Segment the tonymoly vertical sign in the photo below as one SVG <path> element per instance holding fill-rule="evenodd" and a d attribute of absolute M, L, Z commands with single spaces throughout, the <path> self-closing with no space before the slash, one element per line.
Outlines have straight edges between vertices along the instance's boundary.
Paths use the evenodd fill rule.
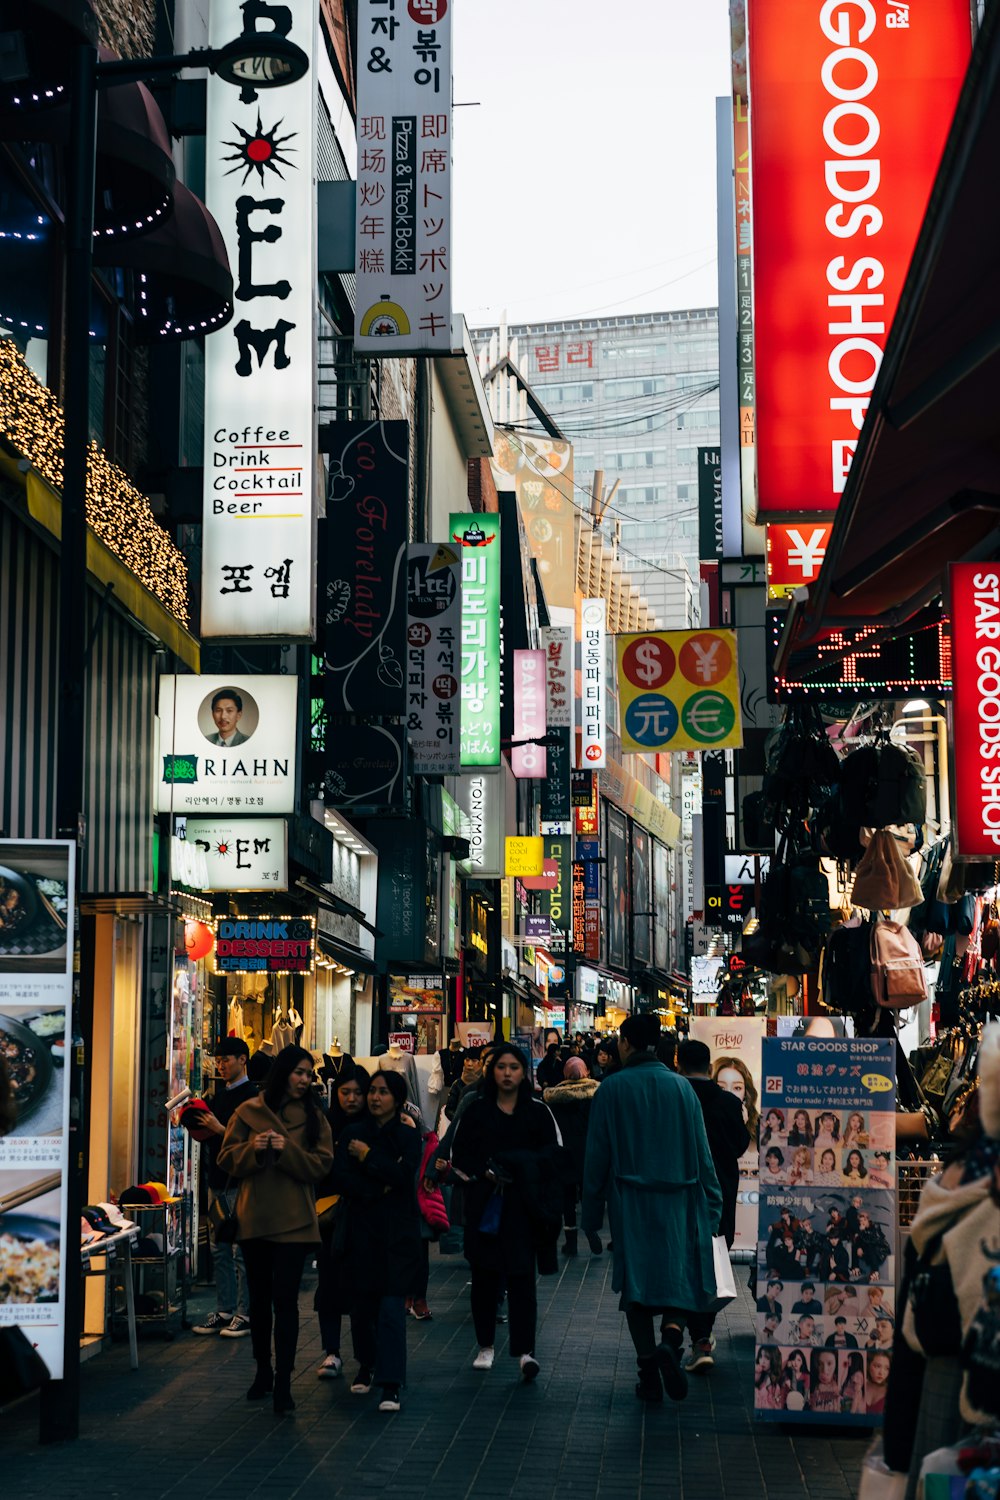
<path fill-rule="evenodd" d="M 759 511 L 771 516 L 834 511 L 839 503 L 966 69 L 972 43 L 968 0 L 795 0 L 748 0 Z"/>
<path fill-rule="evenodd" d="M 300 81 L 275 89 L 237 88 L 210 74 L 207 87 L 206 199 L 222 233 L 235 278 L 233 322 L 205 339 L 205 411 L 202 602 L 201 630 L 204 637 L 310 639 L 313 634 L 313 576 L 315 451 L 316 202 L 315 145 L 316 80 L 314 42 L 318 29 L 315 0 L 241 5 L 235 0 L 211 0 L 210 44 L 216 48 L 246 33 L 287 37 L 308 55 L 311 67 Z"/>

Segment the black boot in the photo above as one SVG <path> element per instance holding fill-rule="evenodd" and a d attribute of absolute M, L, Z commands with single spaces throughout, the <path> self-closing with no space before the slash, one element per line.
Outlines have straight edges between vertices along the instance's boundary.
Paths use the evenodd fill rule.
<path fill-rule="evenodd" d="M 634 1390 L 639 1399 L 651 1403 L 663 1403 L 663 1386 L 661 1380 L 659 1362 L 656 1356 L 637 1359 L 639 1379 Z"/>
<path fill-rule="evenodd" d="M 683 1400 L 688 1395 L 688 1379 L 681 1362 L 681 1353 L 683 1345 L 683 1335 L 681 1330 L 671 1325 L 665 1329 L 657 1353 L 660 1371 L 665 1389 L 672 1400 L 677 1401 Z"/>
<path fill-rule="evenodd" d="M 274 1378 L 270 1365 L 258 1364 L 256 1374 L 253 1382 L 247 1393 L 246 1400 L 251 1401 L 260 1400 L 270 1394 L 274 1385 Z"/>
<path fill-rule="evenodd" d="M 562 1254 L 567 1257 L 576 1257 L 578 1253 L 578 1232 L 576 1228 L 566 1228 Z"/>
<path fill-rule="evenodd" d="M 273 1400 L 273 1408 L 276 1415 L 282 1415 L 295 1410 L 295 1403 L 291 1395 L 290 1382 L 290 1374 L 280 1374 L 275 1376 Z"/>

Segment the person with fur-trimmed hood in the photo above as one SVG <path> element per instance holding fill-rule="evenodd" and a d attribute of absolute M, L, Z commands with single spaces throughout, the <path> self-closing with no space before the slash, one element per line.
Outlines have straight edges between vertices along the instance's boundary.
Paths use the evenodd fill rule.
<path fill-rule="evenodd" d="M 599 1087 L 599 1081 L 590 1077 L 583 1057 L 571 1056 L 564 1065 L 563 1081 L 544 1090 L 543 1097 L 556 1119 L 563 1141 L 572 1158 L 572 1179 L 565 1186 L 563 1212 L 564 1234 L 563 1254 L 571 1258 L 578 1254 L 577 1206 L 581 1193 L 591 1102 Z"/>

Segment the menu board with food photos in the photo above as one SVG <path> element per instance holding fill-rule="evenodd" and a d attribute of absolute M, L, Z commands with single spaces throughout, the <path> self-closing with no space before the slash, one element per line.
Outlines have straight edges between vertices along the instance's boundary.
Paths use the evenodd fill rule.
<path fill-rule="evenodd" d="M 754 1395 L 755 1414 L 761 1420 L 880 1426 L 890 1369 L 895 1318 L 895 1059 L 891 1040 L 805 1035 L 764 1039 L 762 1051 L 759 1152 L 760 1173 Z"/>
<path fill-rule="evenodd" d="M 64 1305 L 63 1270 L 66 1252 L 66 1176 L 69 1103 L 68 1055 L 71 1033 L 75 847 L 66 841 L 0 841 L 0 1326 L 19 1325 L 40 1353 L 54 1378 L 62 1378 Z"/>

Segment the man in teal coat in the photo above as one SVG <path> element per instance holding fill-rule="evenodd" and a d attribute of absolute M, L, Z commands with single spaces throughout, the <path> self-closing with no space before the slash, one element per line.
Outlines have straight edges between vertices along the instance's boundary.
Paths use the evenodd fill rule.
<path fill-rule="evenodd" d="M 663 1386 L 674 1400 L 684 1399 L 688 1381 L 679 1361 L 687 1313 L 708 1311 L 716 1296 L 712 1240 L 719 1232 L 723 1201 L 709 1147 L 701 1107 L 692 1086 L 658 1061 L 654 1052 L 661 1028 L 656 1015 L 629 1015 L 622 1026 L 618 1044 L 623 1070 L 604 1080 L 592 1103 L 583 1181 L 581 1226 L 596 1254 L 603 1249 L 599 1237 L 607 1205 L 613 1244 L 613 1289 L 619 1293 L 638 1358 L 639 1380 L 635 1391 L 643 1400 L 662 1401 Z M 657 1348 L 654 1318 L 664 1314 L 664 1342 Z"/>

